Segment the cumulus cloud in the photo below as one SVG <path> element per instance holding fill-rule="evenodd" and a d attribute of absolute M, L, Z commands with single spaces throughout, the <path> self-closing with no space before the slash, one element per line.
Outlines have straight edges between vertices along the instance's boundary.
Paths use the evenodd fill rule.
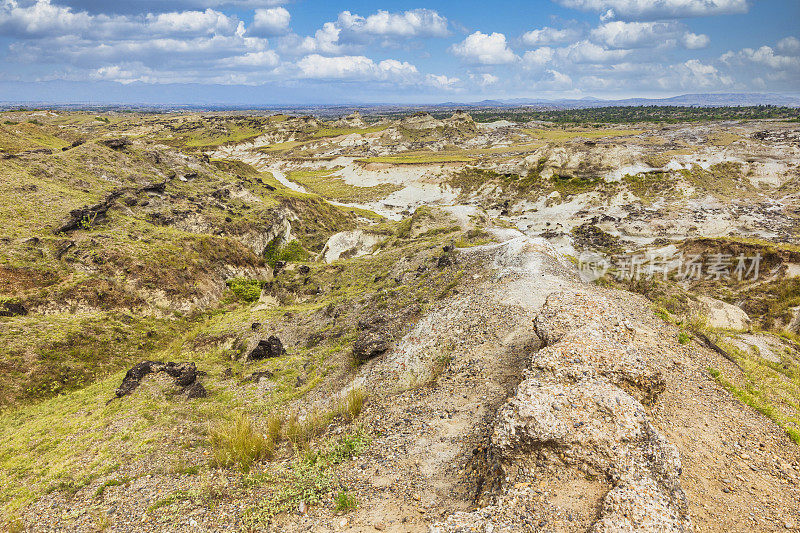
<path fill-rule="evenodd" d="M 317 54 L 312 54 L 301 59 L 297 64 L 302 77 L 318 79 L 348 79 L 399 80 L 408 79 L 418 74 L 416 67 L 407 62 L 402 62 L 390 59 L 376 63 L 370 58 L 363 56 L 338 56 L 330 57 Z"/>
<path fill-rule="evenodd" d="M 265 35 L 269 36 L 282 34 L 288 31 L 291 18 L 289 11 L 282 7 L 274 7 L 276 8 L 260 9 L 255 10 L 253 23 L 251 27 L 251 32 L 256 35 Z"/>
<path fill-rule="evenodd" d="M 796 55 L 800 54 L 800 40 L 794 37 L 790 36 L 782 39 L 777 43 L 776 48 L 779 52 L 790 55 Z"/>
<path fill-rule="evenodd" d="M 544 28 L 529 31 L 522 35 L 522 42 L 526 45 L 533 47 L 546 45 L 561 44 L 577 40 L 580 36 L 580 31 L 573 29 L 558 29 L 550 27 L 542 27 Z"/>
<path fill-rule="evenodd" d="M 625 49 L 611 50 L 605 48 L 587 40 L 583 40 L 566 47 L 557 50 L 558 57 L 573 63 L 596 63 L 594 64 L 617 62 L 622 60 L 630 54 L 630 50 Z"/>
<path fill-rule="evenodd" d="M 398 13 L 392 13 L 382 10 L 366 17 L 346 11 L 341 12 L 335 21 L 327 22 L 312 36 L 303 37 L 293 34 L 288 35 L 280 39 L 280 48 L 284 54 L 299 56 L 315 53 L 323 55 L 353 55 L 375 40 L 380 39 L 382 44 L 395 44 L 417 38 L 443 37 L 449 34 L 447 27 L 449 21 L 436 12 L 428 9 L 416 9 Z"/>
<path fill-rule="evenodd" d="M 478 30 L 461 42 L 453 45 L 450 49 L 453 54 L 460 57 L 466 62 L 471 64 L 492 65 L 496 65 L 512 63 L 518 59 L 512 50 L 508 47 L 505 35 L 501 33 L 484 34 Z"/>
<path fill-rule="evenodd" d="M 256 52 L 249 52 L 243 55 L 224 58 L 219 62 L 220 66 L 226 68 L 249 67 L 257 68 L 274 67 L 278 65 L 280 61 L 278 54 L 271 50 L 267 50 Z"/>
<path fill-rule="evenodd" d="M 435 11 L 427 9 L 416 9 L 398 13 L 391 13 L 387 11 L 381 10 L 374 14 L 365 17 L 345 11 L 340 14 L 337 20 L 339 27 L 351 32 L 358 34 L 407 38 L 414 37 L 444 37 L 449 34 L 447 20 Z"/>
<path fill-rule="evenodd" d="M 689 31 L 685 25 L 674 21 L 666 22 L 635 22 L 613 21 L 601 25 L 590 32 L 590 39 L 609 48 L 622 49 L 648 48 L 680 43 L 685 47 L 691 49 L 703 48 L 709 44 L 709 38 L 705 35 L 698 35 Z"/>
<path fill-rule="evenodd" d="M 728 64 L 739 64 L 750 63 L 768 67 L 772 69 L 800 69 L 800 58 L 796 55 L 786 55 L 776 54 L 774 49 L 769 46 L 763 46 L 757 49 L 745 48 L 738 52 L 727 52 L 721 57 L 722 61 Z"/>
<path fill-rule="evenodd" d="M 443 75 L 427 74 L 425 78 L 426 84 L 438 89 L 449 90 L 453 90 L 461 80 L 456 77 L 450 77 Z"/>
<path fill-rule="evenodd" d="M 535 50 L 527 51 L 523 57 L 523 63 L 527 68 L 536 67 L 540 67 L 549 63 L 553 60 L 555 54 L 553 49 L 549 47 L 542 47 Z"/>
<path fill-rule="evenodd" d="M 557 0 L 561 5 L 570 8 L 602 13 L 604 19 L 620 18 L 631 20 L 649 20 L 671 18 L 682 18 L 745 13 L 749 10 L 749 0 Z"/>

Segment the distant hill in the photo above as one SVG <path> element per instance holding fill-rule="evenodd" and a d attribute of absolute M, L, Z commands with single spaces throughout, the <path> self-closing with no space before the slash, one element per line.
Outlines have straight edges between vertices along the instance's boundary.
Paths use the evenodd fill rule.
<path fill-rule="evenodd" d="M 617 106 L 699 106 L 703 107 L 726 106 L 744 106 L 771 105 L 793 107 L 800 107 L 800 97 L 776 94 L 756 93 L 731 93 L 709 94 L 698 93 L 687 94 L 666 98 L 634 98 L 614 100 L 607 100 L 590 97 L 579 99 L 565 99 L 551 100 L 520 98 L 500 100 L 488 100 L 467 104 L 446 103 L 441 106 L 511 107 L 526 106 L 541 106 L 563 108 L 579 108 Z"/>

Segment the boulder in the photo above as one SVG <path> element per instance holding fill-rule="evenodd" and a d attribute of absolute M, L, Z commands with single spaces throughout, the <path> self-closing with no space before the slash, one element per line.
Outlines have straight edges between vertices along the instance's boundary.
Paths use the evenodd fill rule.
<path fill-rule="evenodd" d="M 273 335 L 265 340 L 260 340 L 254 349 L 247 355 L 247 361 L 278 357 L 284 355 L 286 351 L 282 343 L 278 337 Z"/>
<path fill-rule="evenodd" d="M 750 323 L 750 319 L 744 310 L 737 306 L 706 296 L 702 296 L 698 298 L 699 304 L 698 311 L 701 316 L 705 317 L 709 327 L 715 328 L 739 330 L 748 328 Z"/>
<path fill-rule="evenodd" d="M 381 241 L 382 236 L 366 233 L 360 230 L 342 232 L 335 234 L 329 238 L 322 252 L 324 259 L 328 264 L 341 258 L 357 257 L 370 253 L 375 245 Z"/>
<path fill-rule="evenodd" d="M 389 349 L 391 341 L 391 337 L 384 331 L 379 328 L 375 329 L 362 330 L 353 346 L 353 357 L 357 362 L 362 363 L 384 353 Z"/>

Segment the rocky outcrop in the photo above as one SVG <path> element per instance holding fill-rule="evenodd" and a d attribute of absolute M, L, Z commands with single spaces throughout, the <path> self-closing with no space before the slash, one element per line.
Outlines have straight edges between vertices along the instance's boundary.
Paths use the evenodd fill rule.
<path fill-rule="evenodd" d="M 705 319 L 708 326 L 713 328 L 732 329 L 736 330 L 747 329 L 750 323 L 750 319 L 745 311 L 737 306 L 706 296 L 699 296 L 699 314 Z"/>
<path fill-rule="evenodd" d="M 370 253 L 375 245 L 381 241 L 382 236 L 367 233 L 361 230 L 355 230 L 337 233 L 329 238 L 323 250 L 322 255 L 327 264 L 342 258 L 356 257 Z"/>
<path fill-rule="evenodd" d="M 180 387 L 181 391 L 186 393 L 188 398 L 206 397 L 207 393 L 204 387 L 196 380 L 202 373 L 198 372 L 194 362 L 171 362 L 143 361 L 133 366 L 126 374 L 120 386 L 115 392 L 115 397 L 110 400 L 124 397 L 136 390 L 145 376 L 156 373 L 163 372 L 173 378 L 176 386 Z"/>
<path fill-rule="evenodd" d="M 287 353 L 280 339 L 274 335 L 271 335 L 268 339 L 258 341 L 258 344 L 247 354 L 247 361 L 258 360 L 269 358 L 279 357 Z"/>
<path fill-rule="evenodd" d="M 599 515 L 589 529 L 594 532 L 683 532 L 691 529 L 686 498 L 680 486 L 681 461 L 677 451 L 651 424 L 644 406 L 653 402 L 665 386 L 659 372 L 652 369 L 638 353 L 634 331 L 614 305 L 601 297 L 579 293 L 557 293 L 550 297 L 534 324 L 545 347 L 531 357 L 529 371 L 514 395 L 499 411 L 487 452 L 490 473 L 487 485 L 496 491 L 493 506 L 479 511 L 455 513 L 432 528 L 437 532 L 478 530 L 513 531 L 533 531 L 520 518 L 530 514 L 534 494 L 525 488 L 535 482 L 557 484 L 572 472 L 583 472 L 586 478 L 597 478 L 596 489 L 605 491 L 599 502 Z M 533 515 L 542 517 L 541 510 Z"/>

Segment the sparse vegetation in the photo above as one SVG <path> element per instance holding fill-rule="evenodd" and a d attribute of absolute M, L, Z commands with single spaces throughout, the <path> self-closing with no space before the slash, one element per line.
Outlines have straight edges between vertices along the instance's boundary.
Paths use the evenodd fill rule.
<path fill-rule="evenodd" d="M 254 462 L 271 458 L 275 450 L 275 444 L 274 435 L 265 436 L 256 429 L 249 417 L 239 412 L 230 419 L 210 423 L 208 428 L 209 440 L 212 450 L 211 461 L 214 466 L 222 467 L 235 466 L 244 472 L 248 471 Z"/>

